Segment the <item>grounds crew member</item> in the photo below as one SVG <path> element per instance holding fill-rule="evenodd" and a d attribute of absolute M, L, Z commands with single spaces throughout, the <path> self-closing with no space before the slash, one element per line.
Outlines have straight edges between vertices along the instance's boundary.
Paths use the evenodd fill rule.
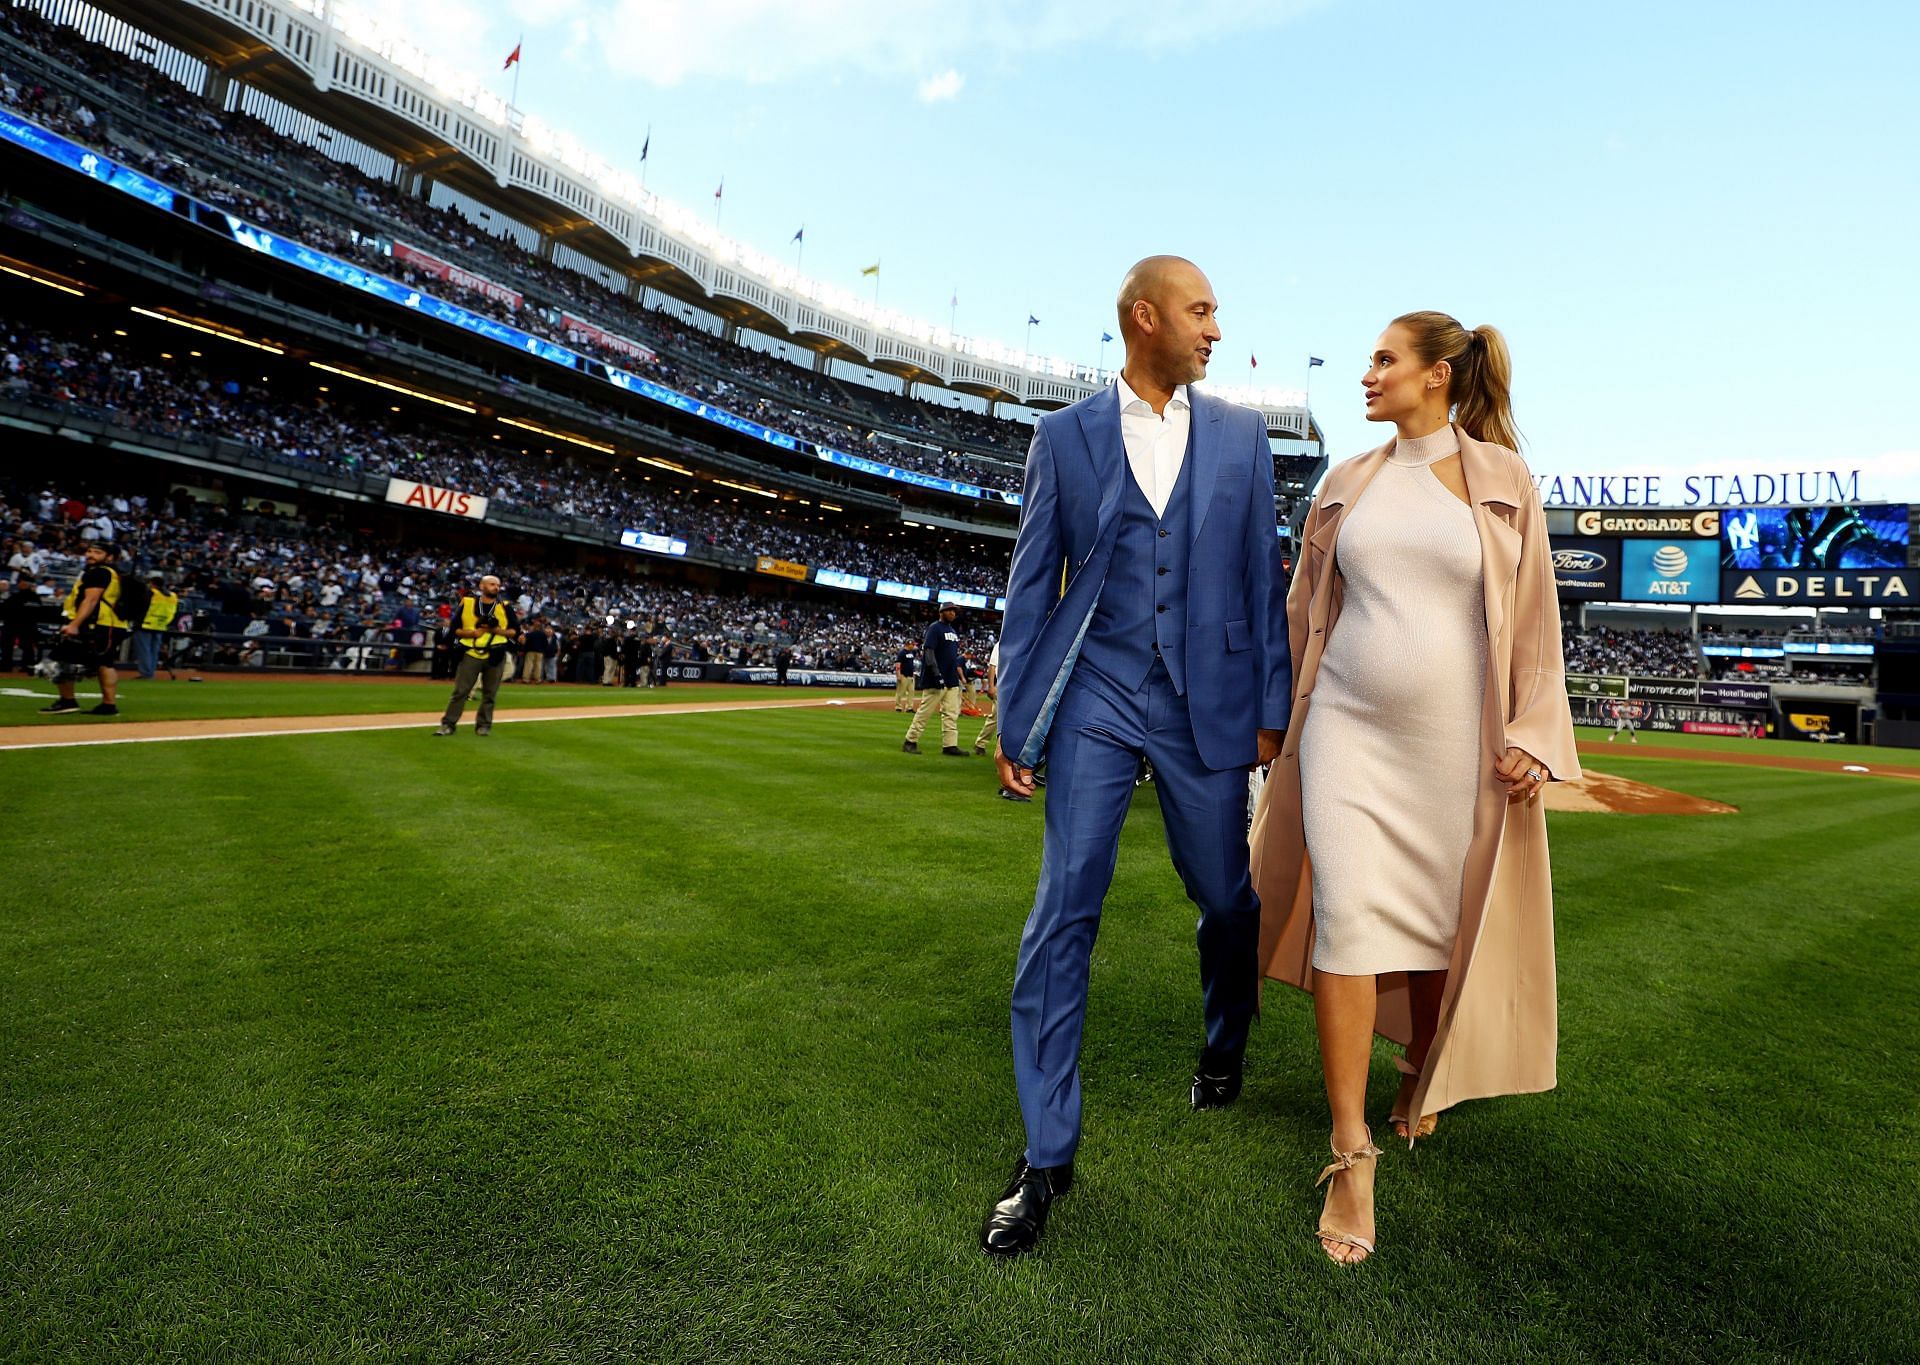
<path fill-rule="evenodd" d="M 909 641 L 896 655 L 894 711 L 899 712 L 908 712 L 915 710 L 914 693 L 919 659 Z"/>
<path fill-rule="evenodd" d="M 974 756 L 981 756 L 993 753 L 997 736 L 997 695 L 999 648 L 997 639 L 990 653 L 985 679 L 985 707 L 984 718 L 973 748 Z"/>
<path fill-rule="evenodd" d="M 87 671 L 96 671 L 102 700 L 85 713 L 106 716 L 118 716 L 116 659 L 128 631 L 128 622 L 118 613 L 123 585 L 119 573 L 111 567 L 112 551 L 109 545 L 95 540 L 86 546 L 83 569 L 66 596 L 62 610 L 67 619 L 54 652 L 61 670 L 55 681 L 60 698 L 42 710 L 49 714 L 76 714 L 82 712 L 75 695 L 75 680 Z"/>
<path fill-rule="evenodd" d="M 463 596 L 453 611 L 452 621 L 458 661 L 449 706 L 435 734 L 441 737 L 454 734 L 466 703 L 477 681 L 482 686 L 482 697 L 473 728 L 477 737 L 489 736 L 495 702 L 507 661 L 509 647 L 520 633 L 515 609 L 500 596 L 501 580 L 494 574 L 481 577 L 478 594 Z"/>
<path fill-rule="evenodd" d="M 958 616 L 958 607 L 952 602 L 940 604 L 936 619 L 929 625 L 923 645 L 921 670 L 919 676 L 920 698 L 902 747 L 905 753 L 919 753 L 918 739 L 935 710 L 940 714 L 943 755 L 966 758 L 966 752 L 959 747 L 958 721 L 962 696 L 962 670 L 960 638 L 954 623 Z"/>

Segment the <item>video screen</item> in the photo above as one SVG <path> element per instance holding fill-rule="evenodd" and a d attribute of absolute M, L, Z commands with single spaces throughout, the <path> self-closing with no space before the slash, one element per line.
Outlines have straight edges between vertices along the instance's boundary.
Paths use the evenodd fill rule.
<path fill-rule="evenodd" d="M 1729 508 L 1722 517 L 1722 567 L 1728 569 L 1824 570 L 1906 568 L 1909 542 L 1909 510 L 1906 504 L 1796 508 Z"/>

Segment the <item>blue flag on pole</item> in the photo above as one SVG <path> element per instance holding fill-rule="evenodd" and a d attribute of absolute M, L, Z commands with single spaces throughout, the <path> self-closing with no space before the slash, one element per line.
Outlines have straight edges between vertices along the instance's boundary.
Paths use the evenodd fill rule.
<path fill-rule="evenodd" d="M 1109 333 L 1103 331 L 1100 338 L 1102 343 L 1109 343 L 1113 341 L 1113 336 Z"/>
<path fill-rule="evenodd" d="M 794 243 L 803 243 L 804 233 L 804 226 L 794 234 L 791 240 Z"/>
<path fill-rule="evenodd" d="M 1322 358 L 1309 356 L 1309 368 L 1318 367 L 1324 365 L 1324 361 Z"/>
<path fill-rule="evenodd" d="M 1027 326 L 1039 325 L 1040 321 L 1037 317 L 1030 315 L 1027 321 Z"/>

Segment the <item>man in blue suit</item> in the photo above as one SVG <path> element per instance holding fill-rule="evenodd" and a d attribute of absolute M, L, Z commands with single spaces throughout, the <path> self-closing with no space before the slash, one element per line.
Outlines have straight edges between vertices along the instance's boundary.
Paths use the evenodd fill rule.
<path fill-rule="evenodd" d="M 1221 337 L 1211 284 L 1190 261 L 1156 255 L 1130 270 L 1117 301 L 1127 360 L 1115 386 L 1036 422 L 1000 643 L 1000 779 L 1008 791 L 1031 797 L 1035 765 L 1048 763 L 1043 856 L 1033 908 L 1021 942 L 1012 1001 L 1013 1060 L 1028 1145 L 980 1234 L 984 1251 L 1015 1256 L 1035 1246 L 1054 1200 L 1071 1186 L 1081 1109 L 1078 1063 L 1091 951 L 1141 756 L 1151 759 L 1173 862 L 1200 914 L 1198 933 L 1206 1035 L 1190 1094 L 1194 1109 L 1220 1108 L 1236 1099 L 1257 991 L 1258 902 L 1250 881 L 1246 829 L 1247 769 L 1277 757 L 1290 709 L 1290 673 L 1270 449 L 1260 414 L 1193 391 Z"/>

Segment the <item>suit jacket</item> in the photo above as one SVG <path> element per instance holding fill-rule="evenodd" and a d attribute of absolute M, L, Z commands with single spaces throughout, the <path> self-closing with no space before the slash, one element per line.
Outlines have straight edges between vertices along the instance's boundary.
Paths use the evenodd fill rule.
<path fill-rule="evenodd" d="M 1291 687 L 1271 451 L 1260 414 L 1188 388 L 1193 412 L 1186 471 L 1191 506 L 1186 651 L 1188 698 L 1198 754 L 1214 770 L 1253 765 L 1257 758 L 1256 729 L 1288 727 Z M 1003 747 L 1016 761 L 1032 767 L 1043 757 L 1047 735 L 1108 574 L 1129 474 L 1116 389 L 1112 387 L 1037 421 L 1026 467 L 1021 523 L 1012 561 L 1001 639 L 1000 698 Z"/>

